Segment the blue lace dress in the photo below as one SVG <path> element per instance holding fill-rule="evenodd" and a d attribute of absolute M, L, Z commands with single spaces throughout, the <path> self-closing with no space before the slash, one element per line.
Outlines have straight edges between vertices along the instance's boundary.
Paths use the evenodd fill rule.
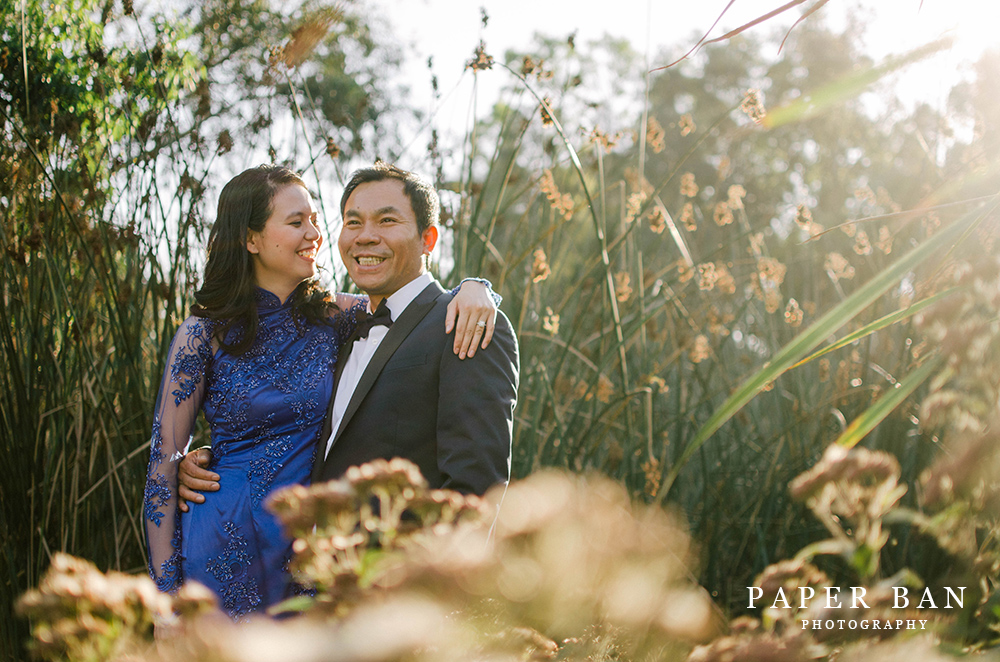
<path fill-rule="evenodd" d="M 307 482 L 332 391 L 334 367 L 339 348 L 356 323 L 355 313 L 366 304 L 366 299 L 345 299 L 354 305 L 325 325 L 297 321 L 290 305 L 282 304 L 276 296 L 258 287 L 259 332 L 252 348 L 241 357 L 225 353 L 213 339 L 214 320 L 192 316 L 183 322 L 173 340 L 155 411 L 144 506 L 151 575 L 160 589 L 171 593 L 189 578 L 201 582 L 217 593 L 221 607 L 235 619 L 264 609 L 292 595 L 293 586 L 286 566 L 291 555 L 291 541 L 283 534 L 278 520 L 262 506 L 269 492 L 286 485 Z M 211 432 L 212 454 L 211 469 L 220 475 L 220 491 L 205 493 L 205 501 L 182 514 L 177 508 L 177 468 L 202 407 Z"/>

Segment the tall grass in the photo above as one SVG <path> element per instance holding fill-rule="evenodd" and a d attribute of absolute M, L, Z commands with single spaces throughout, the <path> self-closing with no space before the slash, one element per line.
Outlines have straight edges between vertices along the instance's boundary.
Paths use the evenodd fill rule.
<path fill-rule="evenodd" d="M 951 141 L 947 167 L 917 155 L 908 127 L 919 122 L 932 149 L 948 150 L 946 126 L 916 115 L 887 130 L 841 96 L 819 116 L 784 111 L 781 127 L 765 119 L 816 84 L 857 91 L 856 62 L 885 73 L 844 46 L 850 38 L 817 28 L 796 32 L 780 58 L 768 59 L 754 42 L 742 41 L 707 50 L 702 59 L 651 77 L 647 106 L 587 97 L 588 55 L 574 45 L 550 41 L 531 61 L 520 56 L 470 75 L 505 76 L 511 83 L 508 97 L 467 133 L 457 167 L 430 152 L 454 245 L 450 271 L 492 277 L 521 340 L 522 376 L 515 424 L 514 471 L 519 478 L 547 466 L 599 471 L 623 482 L 632 497 L 683 509 L 702 554 L 701 581 L 724 608 L 737 609 L 754 574 L 824 534 L 784 490 L 863 411 L 876 423 L 865 442 L 901 457 L 903 479 L 912 479 L 936 452 L 912 405 L 870 410 L 927 356 L 905 312 L 881 321 L 949 285 L 936 250 L 950 220 L 968 214 L 962 179 L 974 145 Z M 327 70 L 308 70 L 310 46 L 249 57 L 244 79 L 250 106 L 212 100 L 209 70 L 234 56 L 236 40 L 187 52 L 181 26 L 135 21 L 142 48 L 103 53 L 97 4 L 87 20 L 58 8 L 4 16 L 4 35 L 29 35 L 34 48 L 78 54 L 24 80 L 17 67 L 3 69 L 0 229 L 2 264 L 0 322 L 0 526 L 7 534 L 7 567 L 0 580 L 0 656 L 14 660 L 27 630 L 6 609 L 40 577 L 56 550 L 92 559 L 101 567 L 143 572 L 140 505 L 152 404 L 170 337 L 185 314 L 219 177 L 267 154 L 314 174 L 319 196 L 341 177 L 362 121 L 347 129 L 323 116 L 331 95 L 319 95 Z M 210 3 L 201 11 L 248 44 L 254 44 L 227 3 Z M 814 346 L 858 330 L 853 342 L 788 370 Z M 995 170 L 976 180 L 976 196 L 994 192 Z M 48 28 L 61 21 L 75 48 L 65 49 Z M 770 84 L 764 106 L 748 89 Z M 54 106 L 46 106 L 45 89 L 62 91 Z M 306 59 L 279 64 L 291 51 Z M 349 89 L 356 110 L 367 108 Z M 978 244 L 993 241 L 979 229 Z"/>
<path fill-rule="evenodd" d="M 317 153 L 332 171 L 336 154 L 350 155 L 380 99 L 350 77 L 338 39 L 318 44 L 325 35 L 349 33 L 374 63 L 382 57 L 357 18 L 325 9 L 288 18 L 289 7 L 259 3 L 234 13 L 228 1 L 202 3 L 184 20 L 155 14 L 151 8 L 86 1 L 75 3 L 9 3 L 0 12 L 0 251 L 0 528 L 4 533 L 4 570 L 0 575 L 0 659 L 20 659 L 28 625 L 10 611 L 16 597 L 38 582 L 55 552 L 65 551 L 94 560 L 100 568 L 143 574 L 145 562 L 141 507 L 153 403 L 170 340 L 187 310 L 197 279 L 213 202 L 207 194 L 229 171 L 287 154 L 318 175 Z M 310 129 L 310 140 L 296 147 L 294 135 L 273 134 L 273 123 Z M 329 85 L 339 90 L 338 100 L 312 103 Z M 290 38 L 297 21 L 313 27 Z M 322 73 L 334 61 L 339 70 Z"/>
<path fill-rule="evenodd" d="M 915 148 L 901 124 L 888 129 L 866 115 L 856 96 L 887 74 L 942 47 L 940 43 L 879 63 L 852 60 L 849 38 L 813 26 L 792 35 L 781 60 L 768 62 L 756 44 L 742 40 L 705 53 L 699 64 L 666 71 L 650 87 L 647 122 L 635 110 L 609 119 L 606 106 L 588 111 L 588 56 L 578 45 L 548 41 L 531 54 L 508 54 L 506 62 L 475 73 L 511 79 L 508 96 L 494 110 L 493 121 L 472 126 L 467 144 L 493 144 L 491 152 L 468 150 L 452 212 L 460 271 L 483 272 L 498 282 L 522 345 L 522 380 L 515 426 L 514 473 L 522 477 L 546 465 L 603 472 L 625 483 L 634 497 L 681 507 L 704 551 L 701 580 L 725 608 L 740 611 L 753 576 L 772 561 L 794 552 L 822 533 L 787 496 L 785 486 L 838 438 L 889 450 L 904 458 L 904 477 L 911 481 L 935 454 L 934 440 L 905 396 L 919 391 L 935 369 L 911 324 L 917 301 L 943 290 L 958 245 L 993 242 L 996 196 L 983 200 L 971 186 L 969 161 L 928 171 L 928 156 L 906 162 L 889 157 Z M 923 138 L 945 150 L 947 125 L 941 118 Z M 853 340 L 807 360 L 810 351 L 854 332 Z M 754 67 L 770 67 L 765 107 Z M 888 550 L 888 567 L 901 567 L 905 555 Z M 806 70 L 789 81 L 791 62 Z M 845 52 L 841 61 L 830 62 L 829 52 Z"/>

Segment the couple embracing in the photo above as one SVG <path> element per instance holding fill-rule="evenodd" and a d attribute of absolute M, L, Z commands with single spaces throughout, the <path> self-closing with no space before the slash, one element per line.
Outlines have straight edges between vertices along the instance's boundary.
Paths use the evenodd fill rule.
<path fill-rule="evenodd" d="M 224 187 L 210 238 L 204 280 L 189 318 L 181 325 L 171 346 L 155 412 L 144 504 L 151 575 L 161 590 L 174 591 L 186 580 L 197 580 L 217 592 L 223 609 L 235 618 L 263 610 L 289 596 L 293 585 L 286 569 L 292 550 L 276 519 L 262 507 L 267 494 L 284 485 L 339 478 L 347 468 L 380 458 L 404 457 L 416 463 L 431 486 L 479 494 L 509 478 L 512 424 L 518 377 L 517 343 L 508 319 L 496 310 L 489 288 L 471 281 L 447 293 L 427 271 L 426 261 L 438 238 L 439 200 L 432 187 L 412 173 L 381 162 L 353 173 L 341 198 L 342 230 L 337 244 L 348 273 L 365 296 L 328 295 L 316 281 L 315 258 L 322 241 L 310 195 L 299 176 L 283 167 L 263 166 L 243 172 Z M 201 408 L 211 429 L 212 454 L 183 456 Z M 181 496 L 201 503 L 188 509 Z M 203 497 L 187 488 L 208 488 Z"/>

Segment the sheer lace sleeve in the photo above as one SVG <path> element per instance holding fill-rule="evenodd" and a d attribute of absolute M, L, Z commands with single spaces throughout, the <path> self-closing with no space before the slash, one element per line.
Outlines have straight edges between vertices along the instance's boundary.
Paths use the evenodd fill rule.
<path fill-rule="evenodd" d="M 156 405 L 152 430 L 150 458 L 144 494 L 144 519 L 149 555 L 149 571 L 159 590 L 173 592 L 183 583 L 181 568 L 181 533 L 177 491 L 178 465 L 189 442 L 197 415 L 204 398 L 206 370 L 212 355 L 212 329 L 210 320 L 190 316 L 181 326 L 172 341 Z"/>

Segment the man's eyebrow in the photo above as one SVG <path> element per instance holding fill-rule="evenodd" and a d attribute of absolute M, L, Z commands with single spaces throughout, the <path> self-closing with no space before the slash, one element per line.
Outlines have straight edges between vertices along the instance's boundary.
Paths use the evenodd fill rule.
<path fill-rule="evenodd" d="M 385 207 L 380 208 L 374 211 L 373 216 L 389 215 L 399 215 L 400 213 L 398 209 L 390 205 Z M 349 209 L 344 216 L 361 216 L 360 212 L 355 209 Z"/>

